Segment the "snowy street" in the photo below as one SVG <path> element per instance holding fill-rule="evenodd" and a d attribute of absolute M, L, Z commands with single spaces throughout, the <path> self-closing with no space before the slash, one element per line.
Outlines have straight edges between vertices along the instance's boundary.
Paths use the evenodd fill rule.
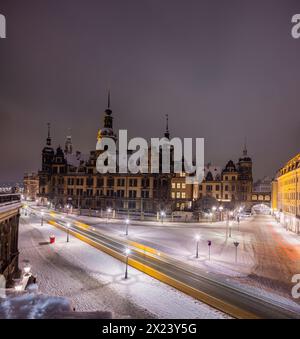
<path fill-rule="evenodd" d="M 32 267 L 32 271 L 36 276 L 40 291 L 49 295 L 64 296 L 71 300 L 73 307 L 78 311 L 112 311 L 115 318 L 223 318 L 227 316 L 200 302 L 130 267 L 128 280 L 124 280 L 124 272 L 125 268 L 123 263 L 71 236 L 69 244 L 66 240 L 66 233 L 59 230 L 45 222 L 42 227 L 38 217 L 22 217 L 20 223 L 20 266 L 24 265 L 24 262 L 29 261 Z M 49 244 L 49 238 L 53 234 L 56 238 L 55 244 Z"/>
<path fill-rule="evenodd" d="M 107 220 L 98 218 L 68 215 L 69 218 L 83 222 L 104 233 L 143 244 L 169 255 L 205 271 L 220 275 L 220 279 L 224 277 L 233 283 L 254 289 L 260 294 L 269 292 L 284 298 L 291 299 L 291 279 L 294 274 L 300 273 L 300 237 L 293 233 L 287 231 L 269 215 L 258 215 L 242 220 L 239 225 L 235 222 L 230 223 L 228 229 L 225 222 L 219 222 L 208 224 L 195 224 L 149 223 L 136 221 L 129 225 L 128 236 L 125 236 L 126 225 L 119 220 Z M 195 259 L 196 249 L 195 235 L 200 235 L 198 251 L 199 259 Z M 211 253 L 211 259 L 208 258 L 208 240 L 212 240 Z M 235 240 L 239 243 L 237 251 L 237 263 L 235 259 L 236 250 L 234 244 Z"/>

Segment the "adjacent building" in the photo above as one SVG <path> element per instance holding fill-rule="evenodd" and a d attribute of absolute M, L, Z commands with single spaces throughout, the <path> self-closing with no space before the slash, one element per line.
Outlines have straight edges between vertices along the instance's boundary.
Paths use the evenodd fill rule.
<path fill-rule="evenodd" d="M 0 194 L 0 276 L 3 275 L 7 283 L 7 287 L 12 286 L 13 280 L 19 273 L 18 264 L 19 253 L 18 248 L 18 241 L 19 219 L 19 211 L 21 207 L 20 196 L 19 194 L 13 194 Z"/>
<path fill-rule="evenodd" d="M 273 210 L 277 213 L 280 220 L 285 226 L 288 229 L 298 234 L 300 233 L 300 186 L 299 182 L 300 174 L 300 153 L 294 157 L 287 162 L 278 172 L 275 179 L 272 183 L 272 206 Z"/>
<path fill-rule="evenodd" d="M 23 193 L 25 200 L 34 201 L 37 199 L 39 191 L 39 179 L 38 174 L 34 173 L 26 173 L 24 176 L 23 182 L 24 188 Z"/>

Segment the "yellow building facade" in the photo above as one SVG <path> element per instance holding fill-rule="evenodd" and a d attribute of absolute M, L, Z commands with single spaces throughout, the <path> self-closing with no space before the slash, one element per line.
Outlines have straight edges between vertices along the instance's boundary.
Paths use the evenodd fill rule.
<path fill-rule="evenodd" d="M 272 186 L 272 207 L 277 213 L 281 223 L 288 229 L 296 233 L 300 234 L 300 185 L 299 181 L 300 175 L 300 153 L 287 162 L 284 167 L 279 170 L 277 174 L 276 179 Z"/>

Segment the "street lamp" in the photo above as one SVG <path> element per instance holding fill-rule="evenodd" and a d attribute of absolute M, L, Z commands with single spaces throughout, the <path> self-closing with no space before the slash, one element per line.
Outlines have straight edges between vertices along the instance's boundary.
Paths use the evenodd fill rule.
<path fill-rule="evenodd" d="M 44 218 L 44 211 L 42 211 L 41 214 L 41 226 L 43 226 Z"/>
<path fill-rule="evenodd" d="M 220 215 L 220 221 L 223 221 L 223 206 L 221 206 L 219 207 Z"/>
<path fill-rule="evenodd" d="M 161 213 L 161 219 L 162 225 L 164 221 L 164 217 L 166 216 L 166 213 L 163 211 L 161 211 L 160 215 Z"/>
<path fill-rule="evenodd" d="M 235 263 L 237 263 L 237 251 L 239 244 L 240 243 L 236 241 L 234 242 L 235 248 Z"/>
<path fill-rule="evenodd" d="M 109 216 L 109 215 L 111 212 L 112 211 L 111 208 L 107 208 L 107 222 L 108 224 Z"/>
<path fill-rule="evenodd" d="M 30 265 L 26 265 L 24 268 L 24 271 L 26 276 L 29 275 L 31 268 L 31 266 Z"/>
<path fill-rule="evenodd" d="M 128 230 L 130 221 L 128 217 L 125 221 L 126 225 L 126 236 L 128 236 Z"/>
<path fill-rule="evenodd" d="M 22 291 L 23 287 L 22 284 L 17 284 L 19 285 L 15 285 L 15 291 L 19 292 Z"/>
<path fill-rule="evenodd" d="M 129 255 L 131 252 L 129 248 L 127 248 L 125 249 L 126 261 L 125 275 L 125 279 L 129 278 L 128 277 L 128 261 Z"/>
<path fill-rule="evenodd" d="M 69 230 L 71 225 L 68 221 L 67 226 L 67 242 L 69 242 Z"/>
<path fill-rule="evenodd" d="M 195 236 L 196 244 L 196 258 L 199 258 L 199 242 L 201 237 L 199 236 L 201 235 L 197 235 Z"/>
<path fill-rule="evenodd" d="M 210 250 L 212 243 L 212 241 L 210 240 L 208 240 L 208 244 L 209 256 L 209 261 L 210 259 Z"/>

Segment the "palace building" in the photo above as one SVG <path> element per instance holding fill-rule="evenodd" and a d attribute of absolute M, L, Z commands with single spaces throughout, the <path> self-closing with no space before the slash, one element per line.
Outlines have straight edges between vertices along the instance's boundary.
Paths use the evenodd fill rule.
<path fill-rule="evenodd" d="M 144 213 L 170 208 L 170 197 L 171 179 L 173 174 L 155 174 L 150 173 L 144 174 L 140 173 L 136 174 L 127 173 L 101 174 L 96 171 L 96 162 L 100 151 L 93 150 L 88 157 L 83 155 L 79 152 L 73 152 L 71 136 L 68 136 L 66 142 L 64 151 L 60 146 L 55 151 L 52 145 L 52 140 L 50 134 L 50 126 L 48 126 L 48 136 L 45 147 L 42 152 L 42 169 L 39 173 L 40 183 L 39 192 L 39 196 L 43 203 L 48 202 L 52 203 L 56 207 L 61 207 L 68 206 L 78 209 L 90 209 L 103 210 L 110 208 L 120 211 L 139 211 Z M 105 111 L 104 118 L 104 126 L 98 131 L 97 140 L 106 137 L 116 140 L 116 135 L 113 129 L 113 120 L 109 96 L 108 103 L 108 107 Z M 165 137 L 168 136 L 167 131 Z"/>
<path fill-rule="evenodd" d="M 242 156 L 236 164 L 230 160 L 223 169 L 217 166 L 207 165 L 204 170 L 205 178 L 201 184 L 186 184 L 186 173 L 172 173 L 172 150 L 171 154 L 171 173 L 141 173 L 133 174 L 127 173 L 101 174 L 97 172 L 96 165 L 97 159 L 101 151 L 93 150 L 87 157 L 80 152 L 74 152 L 71 135 L 67 136 L 64 149 L 59 147 L 55 150 L 52 145 L 52 139 L 50 133 L 50 125 L 48 125 L 48 135 L 45 146 L 42 152 L 42 167 L 38 174 L 39 180 L 39 198 L 42 203 L 50 203 L 57 208 L 87 209 L 94 210 L 105 210 L 109 208 L 122 212 L 139 212 L 142 216 L 146 213 L 156 213 L 161 210 L 169 212 L 177 210 L 194 211 L 202 198 L 211 197 L 218 203 L 231 208 L 238 204 L 245 204 L 251 201 L 253 179 L 252 178 L 252 160 L 247 154 L 246 145 Z M 111 138 L 116 141 L 117 137 L 113 127 L 113 120 L 109 94 L 107 108 L 104 113 L 104 123 L 97 135 L 97 142 L 105 137 Z M 170 135 L 167 116 L 167 123 L 164 138 L 170 139 Z"/>

